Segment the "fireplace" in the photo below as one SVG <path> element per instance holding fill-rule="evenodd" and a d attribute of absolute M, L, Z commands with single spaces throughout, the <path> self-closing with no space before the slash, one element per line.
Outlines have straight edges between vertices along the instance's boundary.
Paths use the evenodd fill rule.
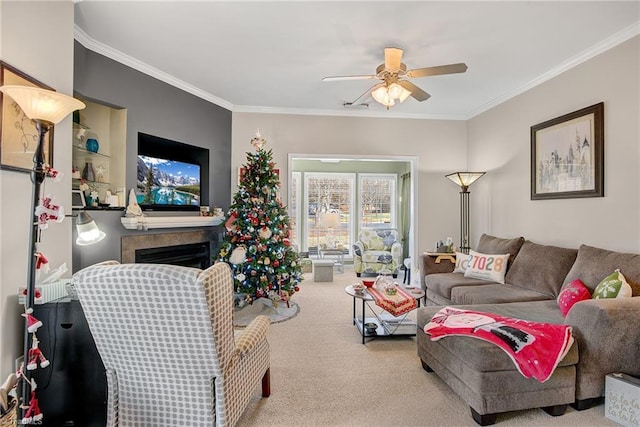
<path fill-rule="evenodd" d="M 211 264 L 210 246 L 209 242 L 200 242 L 200 243 L 141 249 L 135 250 L 135 263 L 153 263 L 178 265 L 203 269 L 208 268 Z"/>
<path fill-rule="evenodd" d="M 146 233 L 122 236 L 121 241 L 121 263 L 156 263 L 189 266 L 203 269 L 212 265 L 211 256 L 213 252 L 212 244 L 215 246 L 217 232 L 210 230 L 172 233 Z"/>

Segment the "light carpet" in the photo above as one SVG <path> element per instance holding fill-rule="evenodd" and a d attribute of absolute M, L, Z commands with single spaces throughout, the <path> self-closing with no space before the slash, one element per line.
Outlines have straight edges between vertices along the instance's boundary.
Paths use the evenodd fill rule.
<path fill-rule="evenodd" d="M 346 286 L 358 281 L 351 266 L 346 266 L 344 274 L 334 274 L 334 282 L 313 283 L 311 274 L 306 274 L 300 290 L 293 298 L 301 307 L 300 313 L 292 319 L 269 326 L 268 338 L 271 348 L 271 397 L 261 399 L 259 386 L 237 426 L 477 426 L 471 417 L 468 406 L 444 383 L 434 374 L 424 371 L 417 356 L 415 337 L 375 338 L 361 345 L 361 336 L 352 322 L 352 298 L 343 291 Z M 604 417 L 604 404 L 585 411 L 576 411 L 570 407 L 562 417 L 552 417 L 539 409 L 505 413 L 498 416 L 498 426 L 581 426 L 613 426 L 617 425 Z"/>

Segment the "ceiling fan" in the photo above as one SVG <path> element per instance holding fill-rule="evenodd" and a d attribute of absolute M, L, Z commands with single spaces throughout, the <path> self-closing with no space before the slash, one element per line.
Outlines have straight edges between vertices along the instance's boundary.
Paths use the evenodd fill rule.
<path fill-rule="evenodd" d="M 337 76 L 323 77 L 323 81 L 355 80 L 368 79 L 378 79 L 382 81 L 373 86 L 351 103 L 346 103 L 345 106 L 355 105 L 358 101 L 366 95 L 370 95 L 378 102 L 389 108 L 394 105 L 396 100 L 402 102 L 410 96 L 421 102 L 427 100 L 430 95 L 407 79 L 458 73 L 464 73 L 467 69 L 466 63 L 460 63 L 407 70 L 406 64 L 402 63 L 403 49 L 390 47 L 384 49 L 385 62 L 376 68 L 376 74 L 368 75 Z"/>

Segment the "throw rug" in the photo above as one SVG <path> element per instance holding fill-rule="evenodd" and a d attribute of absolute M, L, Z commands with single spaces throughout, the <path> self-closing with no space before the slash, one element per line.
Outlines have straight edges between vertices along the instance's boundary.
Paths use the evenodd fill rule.
<path fill-rule="evenodd" d="M 299 305 L 293 301 L 289 301 L 289 308 L 285 302 L 279 302 L 277 307 L 274 307 L 272 301 L 267 298 L 258 298 L 252 304 L 248 304 L 241 308 L 235 308 L 233 314 L 233 319 L 234 327 L 246 327 L 253 319 L 259 315 L 266 315 L 271 321 L 271 323 L 281 323 L 294 317 L 299 313 L 300 309 Z"/>
<path fill-rule="evenodd" d="M 450 307 L 445 307 L 436 313 L 425 327 L 423 331 L 431 336 L 431 340 L 435 341 L 447 336 L 467 336 L 483 340 L 498 346 L 511 358 L 520 373 L 527 378 L 533 377 L 542 383 L 548 380 L 558 364 L 564 357 L 573 343 L 572 331 L 571 326 L 546 323 L 533 322 L 501 316 L 491 313 L 463 310 Z"/>

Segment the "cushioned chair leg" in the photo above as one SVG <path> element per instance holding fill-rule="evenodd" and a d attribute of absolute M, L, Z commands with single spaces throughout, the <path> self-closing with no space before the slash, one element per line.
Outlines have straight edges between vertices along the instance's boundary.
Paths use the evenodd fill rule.
<path fill-rule="evenodd" d="M 562 405 L 557 405 L 545 407 L 542 408 L 545 412 L 552 416 L 559 416 L 564 415 L 565 412 L 568 406 L 568 404 L 564 404 Z"/>
<path fill-rule="evenodd" d="M 481 426 L 485 426 L 495 424 L 497 419 L 497 415 L 496 413 L 490 414 L 480 414 L 471 407 L 470 406 L 471 413 L 473 418 L 475 422 Z"/>
<path fill-rule="evenodd" d="M 604 397 L 599 397 L 597 398 L 590 398 L 581 400 L 577 400 L 572 404 L 571 405 L 573 409 L 580 411 L 588 409 L 599 404 L 603 403 L 604 399 Z"/>
<path fill-rule="evenodd" d="M 270 368 L 268 368 L 263 376 L 262 381 L 262 396 L 265 397 L 269 397 L 270 395 Z"/>
<path fill-rule="evenodd" d="M 433 372 L 433 370 L 427 363 L 422 360 L 421 359 L 422 368 L 427 372 Z"/>

